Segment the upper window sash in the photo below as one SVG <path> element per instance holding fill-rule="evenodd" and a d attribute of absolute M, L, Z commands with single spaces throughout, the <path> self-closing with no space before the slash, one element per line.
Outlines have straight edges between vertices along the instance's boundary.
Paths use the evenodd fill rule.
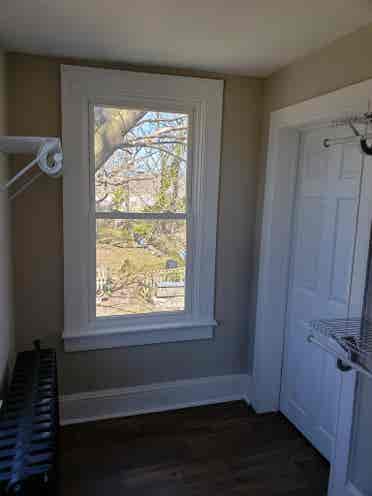
<path fill-rule="evenodd" d="M 159 211 L 154 210 L 150 213 L 187 213 L 187 209 L 191 207 L 192 191 L 192 166 L 194 157 L 193 148 L 193 110 L 189 105 L 185 106 L 175 105 L 177 111 L 175 112 L 172 106 L 170 108 L 168 101 L 166 106 L 167 112 L 161 107 L 157 107 L 156 110 L 143 107 L 143 102 L 136 101 L 137 112 L 146 113 L 150 112 L 152 114 L 157 112 L 162 114 L 175 115 L 176 118 L 163 119 L 166 123 L 174 121 L 178 119 L 187 118 L 186 149 L 186 157 L 181 159 L 186 163 L 187 167 L 185 207 L 184 211 L 180 210 L 168 210 L 159 208 Z M 95 164 L 95 138 L 93 130 L 94 126 L 94 120 L 93 116 L 95 107 L 109 108 L 117 110 L 125 110 L 134 111 L 129 107 L 133 106 L 133 101 L 129 101 L 127 105 L 123 105 L 123 100 L 120 100 L 120 106 L 113 104 L 108 105 L 101 103 L 98 104 L 90 102 L 89 106 L 90 122 L 90 164 L 91 183 L 90 181 L 91 193 L 92 209 L 95 209 L 97 214 L 103 212 L 121 212 L 129 214 L 144 213 L 144 212 L 128 209 L 112 209 L 108 210 L 95 208 Z M 166 148 L 167 143 L 165 141 L 163 148 L 163 152 L 170 152 Z M 151 120 L 151 116 L 147 119 L 139 119 L 138 122 Z M 142 146 L 147 149 L 147 144 L 143 143 L 136 147 Z M 118 145 L 117 149 L 125 148 L 125 142 L 122 146 Z M 154 143 L 148 143 L 149 147 L 154 149 Z M 130 142 L 130 146 L 134 149 L 137 148 Z M 164 144 L 161 141 L 159 145 Z M 147 135 L 142 138 L 147 138 Z"/>

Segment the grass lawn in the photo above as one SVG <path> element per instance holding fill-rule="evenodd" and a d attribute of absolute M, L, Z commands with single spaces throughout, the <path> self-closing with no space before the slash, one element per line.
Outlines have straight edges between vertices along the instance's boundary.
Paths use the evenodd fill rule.
<path fill-rule="evenodd" d="M 145 300 L 141 294 L 139 285 L 133 282 L 131 278 L 131 274 L 143 274 L 160 271 L 166 268 L 166 262 L 170 259 L 169 255 L 162 254 L 154 248 L 128 247 L 113 246 L 112 244 L 98 242 L 96 249 L 96 260 L 97 270 L 104 269 L 109 269 L 110 275 L 114 282 L 123 282 L 123 288 L 102 299 L 97 298 L 97 316 L 108 316 L 113 315 L 146 313 L 160 311 L 173 311 L 183 309 L 184 303 L 184 297 L 155 299 L 153 302 Z"/>
<path fill-rule="evenodd" d="M 130 265 L 133 269 L 133 272 L 147 272 L 166 268 L 166 261 L 170 258 L 167 256 L 163 256 L 156 254 L 145 248 L 135 247 L 118 247 L 107 244 L 97 243 L 96 257 L 97 269 L 101 266 L 108 267 L 111 269 L 113 275 L 118 272 L 126 260 L 129 261 Z"/>

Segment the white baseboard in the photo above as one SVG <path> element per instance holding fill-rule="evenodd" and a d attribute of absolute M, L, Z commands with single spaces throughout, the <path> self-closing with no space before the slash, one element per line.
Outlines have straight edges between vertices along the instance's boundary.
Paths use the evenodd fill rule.
<path fill-rule="evenodd" d="M 229 375 L 209 377 L 171 382 L 157 383 L 148 385 L 99 391 L 61 396 L 60 401 L 60 410 L 61 424 L 64 425 L 118 417 L 122 417 L 147 413 L 171 410 L 195 406 L 219 403 L 243 399 L 250 404 L 251 376 L 244 374 Z"/>

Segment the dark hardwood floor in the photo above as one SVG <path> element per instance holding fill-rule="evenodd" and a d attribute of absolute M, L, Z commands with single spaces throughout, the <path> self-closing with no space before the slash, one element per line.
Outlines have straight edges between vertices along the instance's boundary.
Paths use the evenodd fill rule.
<path fill-rule="evenodd" d="M 317 496 L 326 494 L 329 467 L 327 463 L 318 453 L 281 414 L 257 415 L 242 402 L 230 403 L 134 417 L 62 427 L 61 444 L 61 496 L 107 496 L 111 495 L 140 496 L 258 495 Z"/>

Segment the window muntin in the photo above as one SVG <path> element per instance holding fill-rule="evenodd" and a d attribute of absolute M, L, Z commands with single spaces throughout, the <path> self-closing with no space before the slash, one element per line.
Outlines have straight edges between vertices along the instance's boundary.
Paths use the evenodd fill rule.
<path fill-rule="evenodd" d="M 187 173 L 189 119 L 187 114 L 110 107 L 94 105 L 95 211 L 96 227 L 96 318 L 167 312 L 185 311 L 185 302 L 187 235 Z M 121 140 L 116 140 L 119 131 Z"/>

